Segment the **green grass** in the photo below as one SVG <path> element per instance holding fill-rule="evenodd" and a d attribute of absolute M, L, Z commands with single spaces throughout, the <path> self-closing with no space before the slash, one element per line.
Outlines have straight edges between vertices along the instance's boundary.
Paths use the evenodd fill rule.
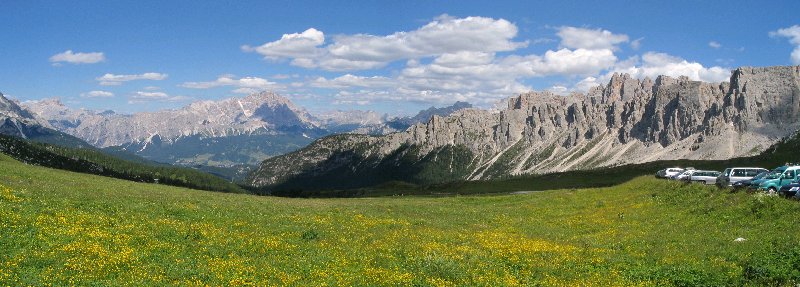
<path fill-rule="evenodd" d="M 237 185 L 217 176 L 193 169 L 154 163 L 140 158 L 137 160 L 135 155 L 131 155 L 119 150 L 110 150 L 114 155 L 92 148 L 74 148 L 35 142 L 19 138 L 4 135 L 0 135 L 0 152 L 28 164 L 32 164 L 84 173 L 100 175 L 141 182 L 159 182 L 163 184 L 216 191 L 228 192 L 245 193 L 246 191 Z"/>
<path fill-rule="evenodd" d="M 729 192 L 710 187 L 657 180 L 645 176 L 608 188 L 555 190 L 518 195 L 430 197 L 393 197 L 346 199 L 297 199 L 218 193 L 127 181 L 25 165 L 0 154 L 0 286 L 80 285 L 101 286 L 147 285 L 287 286 L 516 286 L 614 286 L 673 286 L 776 285 L 792 286 L 800 281 L 800 247 L 798 243 L 800 203 L 779 198 Z M 734 242 L 740 236 L 747 241 Z"/>

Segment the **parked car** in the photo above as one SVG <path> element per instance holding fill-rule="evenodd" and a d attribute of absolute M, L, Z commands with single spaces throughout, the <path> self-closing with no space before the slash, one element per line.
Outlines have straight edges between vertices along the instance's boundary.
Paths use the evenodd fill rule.
<path fill-rule="evenodd" d="M 664 174 L 666 178 L 673 178 L 678 175 L 684 172 L 684 169 L 680 168 L 667 168 Z"/>
<path fill-rule="evenodd" d="M 716 185 L 720 187 L 728 187 L 732 186 L 736 182 L 750 179 L 763 172 L 768 172 L 768 170 L 763 168 L 745 167 L 734 167 L 725 169 L 716 180 Z"/>
<path fill-rule="evenodd" d="M 773 170 L 772 174 L 777 176 L 770 178 L 766 180 L 762 181 L 758 187 L 758 190 L 766 192 L 770 194 L 777 194 L 778 190 L 780 190 L 782 186 L 790 184 L 798 179 L 798 174 L 800 174 L 800 166 L 783 166 Z"/>
<path fill-rule="evenodd" d="M 715 184 L 717 178 L 721 173 L 717 171 L 710 171 L 701 170 L 695 171 L 690 176 L 685 179 L 686 181 L 703 183 L 706 184 Z"/>
<path fill-rule="evenodd" d="M 736 190 L 744 188 L 748 188 L 753 182 L 753 181 L 757 181 L 762 179 L 771 173 L 769 171 L 765 171 L 763 172 L 762 172 L 750 179 L 738 181 L 732 184 L 732 188 Z"/>
<path fill-rule="evenodd" d="M 770 171 L 768 174 L 761 178 L 757 180 L 752 180 L 748 189 L 753 191 L 758 190 L 759 186 L 765 181 L 772 180 L 778 178 L 781 174 L 774 171 Z"/>
<path fill-rule="evenodd" d="M 673 179 L 678 180 L 685 180 L 693 174 L 693 173 L 697 171 L 693 169 L 691 170 L 685 170 L 684 172 L 677 175 L 673 177 Z"/>
<path fill-rule="evenodd" d="M 790 184 L 782 186 L 778 192 L 778 194 L 786 198 L 797 197 L 798 193 L 799 195 L 798 190 L 800 190 L 800 180 L 797 180 Z"/>

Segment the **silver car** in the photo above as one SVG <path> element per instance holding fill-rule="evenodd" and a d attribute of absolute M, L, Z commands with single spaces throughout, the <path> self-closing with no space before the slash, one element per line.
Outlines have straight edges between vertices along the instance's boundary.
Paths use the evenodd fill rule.
<path fill-rule="evenodd" d="M 697 182 L 705 184 L 715 184 L 718 176 L 722 173 L 715 171 L 699 170 L 694 172 L 691 176 L 687 177 L 685 180 L 692 182 Z"/>
<path fill-rule="evenodd" d="M 675 176 L 674 177 L 675 180 L 686 180 L 697 170 L 687 170 L 682 173 Z"/>
<path fill-rule="evenodd" d="M 667 178 L 674 179 L 675 176 L 679 175 L 685 171 L 684 169 L 680 168 L 667 168 L 665 171 L 665 177 Z"/>

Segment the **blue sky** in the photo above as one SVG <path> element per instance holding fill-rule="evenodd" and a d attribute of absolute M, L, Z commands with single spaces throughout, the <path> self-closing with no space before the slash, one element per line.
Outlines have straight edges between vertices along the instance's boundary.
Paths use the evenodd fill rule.
<path fill-rule="evenodd" d="M 628 72 L 637 77 L 684 74 L 699 80 L 716 81 L 725 79 L 731 67 L 800 64 L 800 1 L 482 1 L 128 1 L 2 1 L 0 33 L 0 92 L 23 101 L 57 97 L 72 107 L 131 112 L 181 107 L 195 100 L 220 99 L 264 89 L 280 93 L 313 112 L 330 110 L 369 109 L 391 114 L 410 113 L 432 105 L 443 106 L 461 99 L 484 106 L 526 90 L 581 91 L 606 80 L 612 72 Z"/>

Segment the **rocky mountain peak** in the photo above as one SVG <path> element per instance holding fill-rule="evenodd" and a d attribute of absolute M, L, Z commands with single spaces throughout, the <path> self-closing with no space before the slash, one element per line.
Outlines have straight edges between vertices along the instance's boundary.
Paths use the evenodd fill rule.
<path fill-rule="evenodd" d="M 137 113 L 131 115 L 70 109 L 51 100 L 29 103 L 29 107 L 60 130 L 83 139 L 99 147 L 103 147 L 151 141 L 156 134 L 162 141 L 170 142 L 182 137 L 198 135 L 204 137 L 220 137 L 256 133 L 274 134 L 285 128 L 312 129 L 316 127 L 306 112 L 294 106 L 289 99 L 270 92 L 261 92 L 242 97 L 235 97 L 217 101 L 199 101 L 179 109 Z"/>
<path fill-rule="evenodd" d="M 339 168 L 345 164 L 350 170 L 378 166 L 400 169 L 401 165 L 384 162 L 412 147 L 415 153 L 414 159 L 432 164 L 438 160 L 442 151 L 459 152 L 446 156 L 448 160 L 462 159 L 463 170 L 452 168 L 445 180 L 490 178 L 501 176 L 592 168 L 629 163 L 639 163 L 662 159 L 722 159 L 756 154 L 782 138 L 795 132 L 800 126 L 800 66 L 754 68 L 743 67 L 733 71 L 730 82 L 712 83 L 693 81 L 687 77 L 657 76 L 655 80 L 634 78 L 627 74 L 614 74 L 606 85 L 593 88 L 588 93 L 563 96 L 548 92 L 531 92 L 511 97 L 505 110 L 495 113 L 479 110 L 461 112 L 442 117 L 434 117 L 403 132 L 377 138 L 352 138 L 348 145 L 325 151 L 332 159 L 344 154 L 359 159 L 358 163 L 336 162 Z M 252 183 L 256 185 L 272 185 L 299 176 L 326 176 L 337 169 L 328 169 L 325 159 L 319 162 L 305 157 L 306 152 L 314 153 L 319 149 L 313 144 L 300 151 L 265 161 L 258 171 L 270 177 L 253 176 Z M 278 162 L 295 162 L 299 165 L 316 167 L 311 174 L 296 166 L 276 166 Z M 403 172 L 419 171 L 419 165 L 415 164 Z M 395 170 L 384 170 L 380 174 L 395 174 Z"/>
<path fill-rule="evenodd" d="M 16 102 L 11 100 L 7 98 L 0 92 L 0 115 L 7 118 L 24 119 L 28 119 L 33 120 L 34 118 L 32 114 L 26 110 L 20 107 Z"/>

